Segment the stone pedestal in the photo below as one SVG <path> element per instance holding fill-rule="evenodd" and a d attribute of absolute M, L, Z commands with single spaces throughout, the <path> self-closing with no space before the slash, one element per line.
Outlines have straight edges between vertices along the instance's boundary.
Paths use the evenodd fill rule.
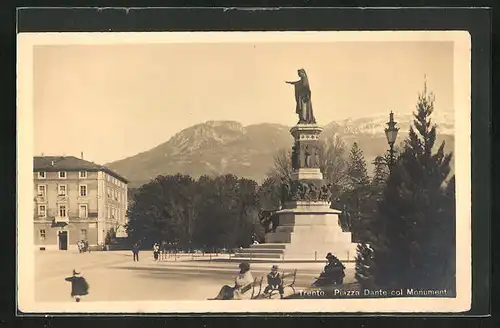
<path fill-rule="evenodd" d="M 279 226 L 276 231 L 266 234 L 266 244 L 272 245 L 283 244 L 281 255 L 283 260 L 323 260 L 328 252 L 335 254 L 340 260 L 353 260 L 356 254 L 356 246 L 358 245 L 351 242 L 351 233 L 342 231 L 339 224 L 339 217 L 340 211 L 331 209 L 328 202 L 308 202 L 298 201 L 293 204 L 292 208 L 285 209 L 278 212 L 279 218 Z"/>

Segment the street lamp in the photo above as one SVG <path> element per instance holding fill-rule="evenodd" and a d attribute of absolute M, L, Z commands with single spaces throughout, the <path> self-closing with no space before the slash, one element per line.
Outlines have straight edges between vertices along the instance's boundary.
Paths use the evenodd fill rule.
<path fill-rule="evenodd" d="M 390 146 L 389 153 L 389 169 L 391 169 L 394 162 L 394 144 L 396 140 L 399 129 L 399 128 L 396 127 L 397 122 L 394 121 L 394 113 L 391 111 L 390 113 L 389 122 L 385 123 L 389 126 L 385 128 L 385 132 L 389 146 Z"/>

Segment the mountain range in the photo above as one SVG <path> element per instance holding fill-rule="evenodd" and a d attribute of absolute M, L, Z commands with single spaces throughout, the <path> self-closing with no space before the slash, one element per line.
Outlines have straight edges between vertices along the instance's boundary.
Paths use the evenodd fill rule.
<path fill-rule="evenodd" d="M 246 126 L 234 121 L 209 121 L 194 125 L 179 132 L 163 143 L 149 150 L 121 160 L 105 164 L 109 168 L 129 179 L 131 188 L 138 187 L 159 175 L 175 174 L 177 173 L 188 174 L 196 178 L 202 175 L 225 174 L 229 173 L 261 182 L 272 167 L 274 155 L 281 149 L 291 149 L 293 138 L 289 131 L 291 127 L 267 123 Z M 367 163 L 371 163 L 376 156 L 384 153 L 388 147 L 384 131 L 387 120 L 387 114 L 353 119 L 335 121 L 323 126 L 324 130 L 321 136 L 326 138 L 338 135 L 346 144 L 348 150 L 355 141 L 363 151 Z M 431 117 L 438 127 L 436 146 L 440 145 L 442 140 L 446 142 L 445 152 L 454 151 L 454 124 L 453 115 L 449 114 L 434 115 Z M 396 116 L 400 130 L 398 136 L 400 143 L 407 135 L 414 116 L 410 114 Z M 372 168 L 369 164 L 370 174 Z"/>

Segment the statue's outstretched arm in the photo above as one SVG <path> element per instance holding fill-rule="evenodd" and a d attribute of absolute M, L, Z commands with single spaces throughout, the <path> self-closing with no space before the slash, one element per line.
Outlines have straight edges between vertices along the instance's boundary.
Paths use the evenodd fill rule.
<path fill-rule="evenodd" d="M 284 81 L 288 84 L 292 84 L 293 85 L 297 84 L 301 82 L 301 80 L 297 81 Z"/>

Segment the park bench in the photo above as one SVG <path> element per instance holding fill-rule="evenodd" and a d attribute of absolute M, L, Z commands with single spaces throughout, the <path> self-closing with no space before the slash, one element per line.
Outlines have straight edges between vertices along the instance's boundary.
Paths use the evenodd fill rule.
<path fill-rule="evenodd" d="M 262 288 L 262 284 L 264 277 L 262 276 L 260 277 L 256 277 L 255 276 L 254 281 L 251 285 L 252 291 L 251 299 L 255 299 L 259 297 L 261 293 Z M 258 286 L 258 290 L 256 293 L 257 288 Z"/>
<path fill-rule="evenodd" d="M 293 294 L 295 294 L 295 290 L 294 286 L 296 279 L 297 269 L 295 269 L 291 272 L 286 273 L 285 271 L 282 271 L 281 278 L 282 276 L 283 286 L 284 289 L 288 287 L 292 289 L 293 290 Z M 274 286 L 269 292 L 269 298 L 271 298 L 272 297 L 274 292 L 278 292 L 278 287 L 274 288 Z"/>

